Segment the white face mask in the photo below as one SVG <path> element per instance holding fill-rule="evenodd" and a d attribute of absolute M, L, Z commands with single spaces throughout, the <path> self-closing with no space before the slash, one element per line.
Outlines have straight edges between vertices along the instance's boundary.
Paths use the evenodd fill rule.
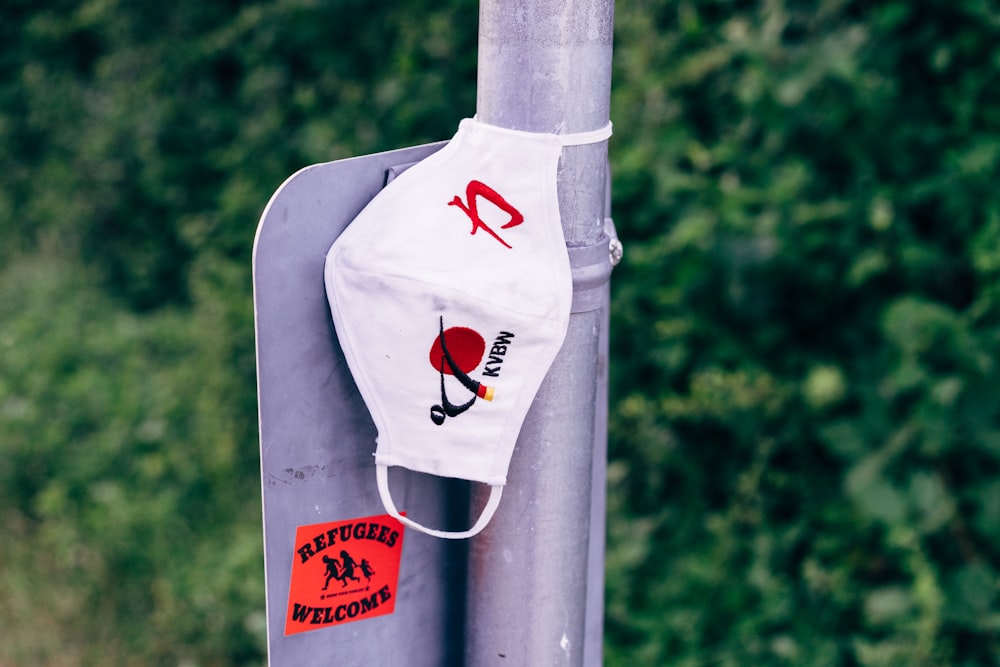
<path fill-rule="evenodd" d="M 466 538 L 485 528 L 498 506 L 513 449 L 527 411 L 564 338 L 568 324 L 572 295 L 570 266 L 559 217 L 556 177 L 562 146 L 601 142 L 611 134 L 611 127 L 574 135 L 537 134 L 508 130 L 465 119 L 450 144 L 400 175 L 373 199 L 330 248 L 326 261 L 325 282 L 336 331 L 354 379 L 377 427 L 376 472 L 378 491 L 387 512 L 409 526 L 437 537 Z M 397 465 L 420 472 L 481 482 L 493 487 L 487 505 L 471 530 L 457 532 L 435 531 L 399 514 L 388 488 L 388 467 Z"/>

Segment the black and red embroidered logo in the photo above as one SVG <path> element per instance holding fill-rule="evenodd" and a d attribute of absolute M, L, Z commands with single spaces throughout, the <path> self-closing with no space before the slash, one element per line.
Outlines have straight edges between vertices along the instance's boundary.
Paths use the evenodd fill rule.
<path fill-rule="evenodd" d="M 483 198 L 511 217 L 500 229 L 507 229 L 515 227 L 524 222 L 524 217 L 517 209 L 506 201 L 504 197 L 487 185 L 477 180 L 471 180 L 466 187 L 466 199 L 465 203 L 457 194 L 448 204 L 459 207 L 472 221 L 471 235 L 475 235 L 481 228 L 509 250 L 513 247 L 508 243 L 481 218 L 478 208 L 477 196 Z"/>
<path fill-rule="evenodd" d="M 445 329 L 442 315 L 439 319 L 439 333 L 432 344 L 429 354 L 430 363 L 439 372 L 441 402 L 432 406 L 430 410 L 430 418 L 436 425 L 442 425 L 447 418 L 461 415 L 474 405 L 478 397 L 492 402 L 496 389 L 472 378 L 470 374 L 478 368 L 486 355 L 486 342 L 481 334 L 467 327 L 452 327 Z M 514 333 L 501 331 L 495 339 L 481 373 L 483 377 L 498 377 L 509 346 L 513 343 Z M 449 398 L 447 384 L 452 384 L 454 390 L 454 383 L 446 383 L 446 376 L 453 377 L 468 394 L 463 394 L 464 402 L 453 403 Z"/>

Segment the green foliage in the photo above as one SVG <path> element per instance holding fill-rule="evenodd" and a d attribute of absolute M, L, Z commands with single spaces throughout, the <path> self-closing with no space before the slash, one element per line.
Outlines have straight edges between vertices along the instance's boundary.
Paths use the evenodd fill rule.
<path fill-rule="evenodd" d="M 995 381 L 998 347 L 996 239 L 1000 199 L 1000 86 L 1000 14 L 987 2 L 662 2 L 639 11 L 619 11 L 614 94 L 616 217 L 626 240 L 626 261 L 615 274 L 610 547 L 608 593 L 609 664 L 732 665 L 997 665 L 998 600 L 997 475 L 1000 470 L 1000 420 Z"/>
<path fill-rule="evenodd" d="M 93 286 L 93 273 L 38 254 L 12 264 L 0 276 L 0 412 L 0 443 L 0 503 L 5 517 L 2 539 L 15 566 L 0 579 L 0 605 L 6 628 L 0 659 L 28 663 L 109 664 L 119 662 L 178 664 L 192 659 L 233 664 L 263 651 L 261 599 L 263 588 L 259 533 L 260 510 L 253 413 L 238 401 L 240 377 L 223 362 L 234 347 L 222 307 L 200 291 L 197 305 L 189 311 L 166 310 L 143 317 L 124 312 Z M 58 642 L 34 629 L 40 614 L 49 631 L 59 627 Z M 205 643 L 205 632 L 221 639 Z"/>
<path fill-rule="evenodd" d="M 613 97 L 614 215 L 627 252 L 614 277 L 606 656 L 609 665 L 989 666 L 1000 656 L 1000 410 L 995 382 L 1000 326 L 1000 14 L 988 0 L 761 0 L 651 0 L 617 3 Z M 477 2 L 274 0 L 150 4 L 108 0 L 10 0 L 0 9 L 0 398 L 0 664 L 260 664 L 265 650 L 249 258 L 254 224 L 267 198 L 288 175 L 308 164 L 445 138 L 474 110 Z"/>
<path fill-rule="evenodd" d="M 10 177 L 0 208 L 13 223 L 0 232 L 9 246 L 24 247 L 44 234 L 73 238 L 86 260 L 102 271 L 104 284 L 139 310 L 187 301 L 191 263 L 204 252 L 221 253 L 228 259 L 249 262 L 248 226 L 258 217 L 262 201 L 292 172 L 309 164 L 442 138 L 475 107 L 475 4 L 412 2 L 401 8 L 390 2 L 283 0 L 139 4 L 116 0 L 5 5 L 0 12 L 10 45 L 0 66 L 0 166 Z"/>

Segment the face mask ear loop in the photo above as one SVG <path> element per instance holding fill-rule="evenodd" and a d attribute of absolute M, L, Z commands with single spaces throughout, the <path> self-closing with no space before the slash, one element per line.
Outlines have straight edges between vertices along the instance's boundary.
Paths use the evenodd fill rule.
<path fill-rule="evenodd" d="M 599 129 L 583 132 L 564 134 L 557 135 L 562 146 L 576 146 L 597 143 L 608 139 L 612 136 L 613 126 L 610 120 L 607 125 Z"/>
<path fill-rule="evenodd" d="M 376 464 L 376 475 L 378 491 L 384 507 L 389 514 L 407 526 L 426 534 L 436 537 L 448 539 L 463 539 L 471 537 L 482 531 L 492 518 L 498 507 L 502 496 L 503 486 L 492 486 L 489 498 L 482 512 L 472 528 L 466 531 L 453 532 L 443 531 L 428 528 L 400 514 L 393 501 L 388 486 L 388 466 Z"/>
<path fill-rule="evenodd" d="M 597 129 L 588 131 L 562 134 L 558 133 L 554 134 L 558 139 L 562 146 L 577 146 L 598 143 L 607 140 L 612 136 L 613 129 L 613 125 L 610 120 L 605 126 Z M 533 135 L 537 136 L 546 134 L 548 133 L 530 132 L 519 130 L 501 129 L 478 120 L 478 117 L 474 117 L 470 120 L 481 125 L 498 129 L 503 132 L 518 135 Z M 463 123 L 471 119 L 466 119 Z"/>

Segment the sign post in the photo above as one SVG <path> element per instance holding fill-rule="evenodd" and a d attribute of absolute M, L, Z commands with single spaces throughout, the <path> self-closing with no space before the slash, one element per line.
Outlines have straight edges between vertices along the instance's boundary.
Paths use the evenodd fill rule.
<path fill-rule="evenodd" d="M 472 666 L 497 664 L 500 657 L 509 664 L 540 665 L 599 665 L 601 660 L 606 432 L 606 411 L 597 404 L 605 400 L 606 380 L 607 279 L 611 270 L 606 223 L 607 144 L 601 143 L 564 148 L 559 171 L 559 207 L 574 276 L 574 304 L 566 340 L 524 423 L 511 463 L 507 493 L 491 527 L 471 543 L 465 661 Z M 483 122 L 512 129 L 536 132 L 585 132 L 605 126 L 609 120 L 613 14 L 613 0 L 481 0 L 480 13 L 477 117 Z"/>

